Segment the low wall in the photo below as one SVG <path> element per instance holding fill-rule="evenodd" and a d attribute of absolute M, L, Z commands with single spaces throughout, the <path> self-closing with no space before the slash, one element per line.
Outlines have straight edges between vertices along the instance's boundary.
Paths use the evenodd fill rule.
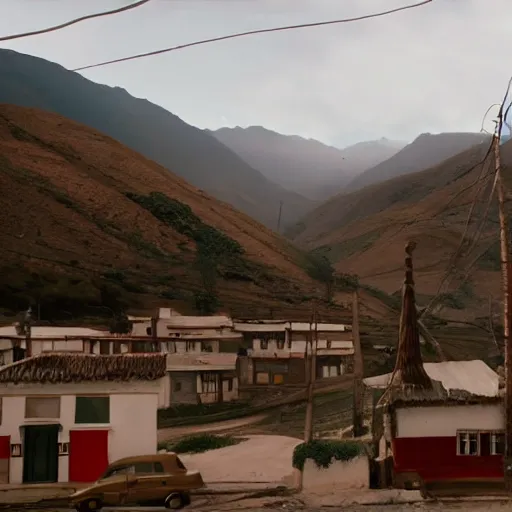
<path fill-rule="evenodd" d="M 302 487 L 304 491 L 315 492 L 328 492 L 333 490 L 348 489 L 368 489 L 370 484 L 369 477 L 369 461 L 367 455 L 363 455 L 349 461 L 340 461 L 334 460 L 328 468 L 319 468 L 313 460 L 307 459 L 304 466 Z"/>

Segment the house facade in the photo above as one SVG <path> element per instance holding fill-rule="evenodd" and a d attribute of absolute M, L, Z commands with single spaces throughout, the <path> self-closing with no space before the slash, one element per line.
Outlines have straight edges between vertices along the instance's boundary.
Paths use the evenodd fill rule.
<path fill-rule="evenodd" d="M 476 481 L 487 482 L 503 479 L 503 464 L 505 423 L 498 375 L 483 362 L 478 361 L 454 361 L 438 363 L 425 363 L 424 368 L 434 384 L 433 391 L 410 393 L 391 392 L 389 402 L 383 413 L 383 428 L 379 451 L 381 458 L 392 457 L 395 487 L 406 487 L 414 481 L 420 481 L 427 489 L 441 485 L 464 486 Z M 365 379 L 365 385 L 371 388 L 383 390 L 389 386 L 391 374 Z"/>
<path fill-rule="evenodd" d="M 118 355 L 110 356 L 82 354 L 54 353 L 35 356 L 0 368 L 0 391 L 1 409 L 0 432 L 0 483 L 93 482 L 102 474 L 108 464 L 122 457 L 155 453 L 157 448 L 157 409 L 165 398 L 163 378 L 166 372 L 165 355 Z"/>
<path fill-rule="evenodd" d="M 314 324 L 309 323 L 266 320 L 241 322 L 235 321 L 233 327 L 235 331 L 244 334 L 244 347 L 239 359 L 238 369 L 241 385 L 259 385 L 263 386 L 286 385 L 303 385 L 307 377 L 307 356 L 312 346 L 316 346 L 316 379 L 340 376 L 353 372 L 354 350 L 350 327 L 343 324 L 334 324 L 318 323 L 314 333 Z M 316 338 L 317 342 L 312 345 L 310 341 Z"/>
<path fill-rule="evenodd" d="M 31 327 L 30 337 L 18 333 L 16 325 L 0 327 L 0 366 L 10 364 L 30 356 L 48 352 L 110 353 L 115 350 L 111 343 L 99 340 L 111 336 L 109 332 L 89 328 L 77 327 L 35 326 Z"/>
<path fill-rule="evenodd" d="M 236 365 L 237 355 L 226 353 L 194 353 L 185 354 L 179 353 L 167 355 L 167 376 L 170 390 L 168 407 L 172 404 L 206 404 L 232 401 L 238 399 L 238 379 L 236 371 Z"/>

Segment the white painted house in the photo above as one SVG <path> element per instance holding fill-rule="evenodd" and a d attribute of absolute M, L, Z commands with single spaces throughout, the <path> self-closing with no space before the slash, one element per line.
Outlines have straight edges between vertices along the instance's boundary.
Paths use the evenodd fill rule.
<path fill-rule="evenodd" d="M 427 486 L 450 482 L 459 486 L 463 484 L 474 485 L 478 481 L 498 481 L 503 479 L 503 464 L 505 420 L 498 374 L 482 361 L 453 361 L 423 364 L 425 371 L 432 381 L 433 390 L 404 393 L 389 386 L 393 374 L 389 374 L 363 379 L 367 387 L 383 391 L 389 388 L 389 404 L 382 413 L 382 422 L 374 423 L 383 430 L 376 435 L 380 440 L 379 454 L 381 459 L 392 455 L 396 482 L 404 482 L 412 472 L 419 476 Z"/>
<path fill-rule="evenodd" d="M 138 355 L 102 355 L 54 353 L 38 355 L 0 368 L 0 482 L 11 484 L 49 482 L 91 482 L 96 480 L 111 462 L 123 457 L 157 453 L 157 410 L 163 398 L 163 380 L 166 370 L 166 359 L 164 354 Z"/>
<path fill-rule="evenodd" d="M 81 327 L 33 326 L 29 342 L 26 336 L 18 333 L 16 325 L 0 327 L 0 366 L 21 360 L 28 356 L 49 352 L 62 352 L 109 353 L 113 350 L 112 343 L 100 342 L 101 338 L 112 336 L 108 331 L 99 330 Z"/>

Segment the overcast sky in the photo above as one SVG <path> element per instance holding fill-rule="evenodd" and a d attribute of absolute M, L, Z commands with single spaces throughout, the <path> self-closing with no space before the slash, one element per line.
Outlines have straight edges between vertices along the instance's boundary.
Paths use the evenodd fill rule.
<path fill-rule="evenodd" d="M 512 0 L 435 0 L 432 4 L 383 18 L 339 25 L 252 36 L 183 50 L 149 58 L 83 71 L 84 76 L 94 81 L 127 89 L 134 96 L 145 98 L 168 109 L 190 124 L 203 128 L 260 125 L 282 133 L 314 138 L 341 147 L 360 141 L 383 137 L 409 141 L 422 132 L 459 131 L 478 131 L 485 111 L 490 104 L 501 100 L 512 69 L 510 54 L 512 46 Z M 419 0 L 152 0 L 149 4 L 126 13 L 85 22 L 57 32 L 3 43 L 3 47 L 45 58 L 71 68 L 192 41 L 246 30 L 356 16 L 401 6 Z M 82 15 L 132 3 L 124 0 L 0 0 L 0 36 L 45 27 Z"/>

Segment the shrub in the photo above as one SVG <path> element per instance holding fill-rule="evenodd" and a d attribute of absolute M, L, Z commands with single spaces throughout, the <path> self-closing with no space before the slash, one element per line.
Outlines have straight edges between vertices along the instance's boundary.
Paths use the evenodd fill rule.
<path fill-rule="evenodd" d="M 240 443 L 243 439 L 230 436 L 219 436 L 211 434 L 200 434 L 197 435 L 186 437 L 176 443 L 171 445 L 167 445 L 167 450 L 177 453 L 202 453 L 208 451 L 235 445 Z"/>
<path fill-rule="evenodd" d="M 304 468 L 305 462 L 308 458 L 314 460 L 318 468 L 328 468 L 333 460 L 344 461 L 348 461 L 358 456 L 364 452 L 364 448 L 362 444 L 350 441 L 314 440 L 308 443 L 301 443 L 294 449 L 292 463 L 293 467 L 302 471 Z"/>

